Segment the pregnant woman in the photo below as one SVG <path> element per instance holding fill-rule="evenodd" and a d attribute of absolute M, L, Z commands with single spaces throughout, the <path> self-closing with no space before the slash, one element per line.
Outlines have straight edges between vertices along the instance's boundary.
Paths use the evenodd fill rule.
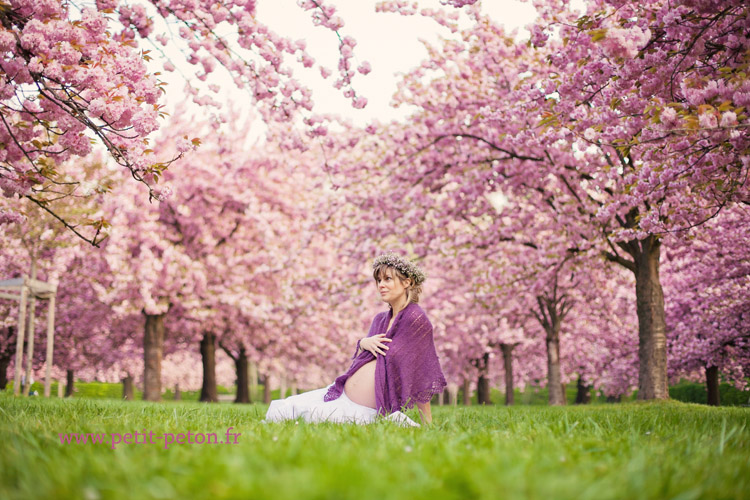
<path fill-rule="evenodd" d="M 416 404 L 424 421 L 431 422 L 430 400 L 434 394 L 442 392 L 446 384 L 434 346 L 432 326 L 418 302 L 425 276 L 415 264 L 392 252 L 376 258 L 373 265 L 373 276 L 382 300 L 389 304 L 389 310 L 376 315 L 366 337 L 358 341 L 353 361 L 347 372 L 339 376 L 331 386 L 272 402 L 266 416 L 266 422 L 303 418 L 309 422 L 331 421 L 335 422 L 370 423 L 379 415 L 406 425 L 419 426 L 400 411 L 405 408 L 410 408 Z"/>

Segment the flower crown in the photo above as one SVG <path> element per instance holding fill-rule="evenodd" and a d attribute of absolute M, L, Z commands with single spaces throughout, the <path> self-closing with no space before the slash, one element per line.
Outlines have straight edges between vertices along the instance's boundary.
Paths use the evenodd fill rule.
<path fill-rule="evenodd" d="M 414 286 L 420 285 L 425 281 L 426 277 L 425 273 L 414 263 L 392 252 L 388 252 L 377 257 L 373 263 L 373 271 L 383 265 L 396 269 L 413 281 Z"/>

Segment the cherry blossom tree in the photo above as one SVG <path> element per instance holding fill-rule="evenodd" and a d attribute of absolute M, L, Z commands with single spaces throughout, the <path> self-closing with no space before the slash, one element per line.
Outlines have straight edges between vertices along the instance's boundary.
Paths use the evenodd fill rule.
<path fill-rule="evenodd" d="M 82 238 L 97 246 L 103 237 L 97 230 L 108 223 L 103 217 L 87 222 L 95 232 L 92 236 L 80 230 L 81 221 L 65 219 L 50 209 L 49 201 L 60 196 L 73 195 L 81 188 L 81 173 L 69 170 L 63 177 L 58 168 L 63 161 L 87 156 L 92 150 L 92 141 L 107 152 L 109 158 L 147 186 L 150 199 L 162 196 L 155 185 L 167 167 L 191 148 L 190 137 L 166 151 L 151 147 L 149 135 L 157 129 L 164 111 L 161 99 L 164 89 L 159 72 L 149 69 L 148 61 L 155 57 L 162 59 L 166 70 L 174 70 L 176 61 L 168 60 L 164 47 L 173 47 L 169 54 L 184 53 L 188 64 L 197 66 L 196 75 L 187 77 L 189 93 L 199 105 L 221 105 L 208 94 L 218 92 L 221 84 L 209 83 L 210 91 L 201 91 L 198 84 L 220 67 L 239 88 L 247 90 L 256 110 L 267 123 L 293 124 L 303 112 L 310 136 L 325 134 L 324 120 L 312 114 L 311 91 L 294 77 L 288 63 L 292 57 L 302 67 L 316 66 L 313 58 L 306 50 L 306 42 L 277 34 L 256 18 L 256 0 L 206 1 L 154 0 L 137 3 L 115 0 L 100 0 L 82 7 L 66 0 L 8 0 L 0 9 L 0 68 L 3 79 L 0 83 L 0 185 L 6 197 L 25 198 L 59 219 Z M 351 83 L 356 73 L 370 72 L 365 62 L 356 70 L 352 63 L 354 39 L 339 32 L 344 24 L 334 7 L 321 0 L 299 1 L 299 8 L 309 12 L 313 23 L 331 31 L 339 41 L 338 79 L 332 84 L 341 90 L 356 109 L 365 106 L 366 98 L 357 95 Z M 304 136 L 284 126 L 289 147 L 304 147 Z M 17 219 L 19 213 L 14 203 L 0 215 L 0 224 Z M 319 67 L 324 76 L 332 74 L 329 68 Z"/>
<path fill-rule="evenodd" d="M 686 237 L 668 253 L 665 286 L 673 298 L 667 305 L 668 344 L 670 355 L 670 377 L 686 376 L 694 380 L 705 378 L 709 405 L 719 405 L 719 374 L 741 389 L 747 389 L 747 380 L 750 373 L 749 342 L 750 301 L 748 300 L 750 283 L 750 256 L 747 249 L 748 211 L 734 207 L 703 226 L 701 231 Z"/>
<path fill-rule="evenodd" d="M 513 309 L 513 300 L 499 292 L 500 284 L 491 280 L 494 275 L 481 255 L 468 252 L 463 255 L 444 254 L 430 255 L 425 258 L 425 266 L 430 274 L 430 282 L 426 288 L 425 306 L 431 315 L 435 330 L 436 344 L 447 380 L 456 385 L 463 385 L 465 399 L 470 395 L 470 380 L 476 380 L 478 404 L 491 404 L 490 393 L 491 382 L 499 378 L 499 366 L 495 360 L 498 351 L 502 352 L 502 376 L 505 382 L 506 404 L 513 404 L 514 386 L 523 386 L 535 379 L 541 378 L 541 359 L 530 361 L 541 345 L 528 335 L 524 323 L 530 318 L 516 315 Z"/>
<path fill-rule="evenodd" d="M 53 376 L 58 378 L 61 373 L 67 373 L 68 396 L 72 394 L 74 375 L 80 369 L 95 370 L 107 366 L 119 355 L 125 355 L 108 335 L 111 317 L 108 306 L 97 299 L 96 283 L 108 272 L 100 256 L 89 255 L 86 249 L 48 213 L 35 210 L 33 203 L 22 199 L 15 209 L 21 216 L 17 222 L 5 227 L 0 272 L 4 278 L 29 276 L 58 284 L 56 310 Z M 93 155 L 83 164 L 74 167 L 85 175 L 81 180 L 90 187 L 78 194 L 50 201 L 49 205 L 57 214 L 80 218 L 96 217 L 102 193 L 91 187 L 90 180 L 99 167 L 101 159 Z M 15 331 L 18 314 L 16 305 L 11 305 L 4 320 L 3 355 L 15 351 Z M 40 369 L 47 362 L 42 349 L 35 348 L 33 361 L 34 370 Z M 44 301 L 34 301 L 30 313 L 34 315 L 45 314 L 48 304 Z M 44 335 L 43 322 L 36 322 L 35 346 L 43 345 Z M 59 166 L 62 174 L 73 168 L 68 162 Z M 12 202 L 4 197 L 0 202 L 1 209 L 6 209 Z M 6 363 L 0 370 L 5 378 L 7 367 Z"/>
<path fill-rule="evenodd" d="M 145 321 L 144 354 L 144 399 L 159 400 L 161 393 L 160 367 L 164 349 L 165 321 L 170 310 L 177 308 L 172 316 L 173 331 L 180 332 L 181 338 L 173 338 L 173 342 L 205 335 L 204 322 L 210 315 L 210 308 L 222 299 L 210 298 L 237 292 L 237 286 L 244 280 L 259 281 L 246 266 L 265 263 L 274 243 L 265 238 L 274 234 L 273 223 L 279 204 L 273 188 L 272 174 L 265 171 L 263 156 L 255 157 L 242 148 L 244 138 L 240 127 L 227 137 L 217 128 L 212 130 L 215 140 L 173 167 L 173 171 L 165 172 L 163 189 L 175 191 L 173 197 L 144 210 L 138 202 L 138 189 L 124 184 L 111 206 L 112 220 L 117 222 L 105 247 L 105 256 L 113 274 L 113 283 L 105 295 L 106 301 L 119 305 L 122 314 L 144 313 Z M 165 135 L 156 147 L 167 148 L 181 139 L 182 131 L 189 128 L 190 117 L 179 116 L 174 119 L 173 133 Z M 194 127 L 205 127 L 211 124 L 197 123 Z"/>
<path fill-rule="evenodd" d="M 712 217 L 728 204 L 748 201 L 748 159 L 744 155 L 748 142 L 744 110 L 747 80 L 740 75 L 747 56 L 742 47 L 750 43 L 742 24 L 747 22 L 747 6 L 739 2 L 724 3 L 718 12 L 713 2 L 691 2 L 680 5 L 657 1 L 636 5 L 624 5 L 617 2 L 590 2 L 585 16 L 575 19 L 553 12 L 555 5 L 541 14 L 547 29 L 559 28 L 560 43 L 551 39 L 545 42 L 543 32 L 531 40 L 548 54 L 549 71 L 539 83 L 546 93 L 557 92 L 560 98 L 537 98 L 536 104 L 548 148 L 564 137 L 571 147 L 583 151 L 596 146 L 599 157 L 588 163 L 564 157 L 548 164 L 565 186 L 578 184 L 570 190 L 581 210 L 587 210 L 604 236 L 606 258 L 634 272 L 640 331 L 640 358 L 639 399 L 667 398 L 664 302 L 658 271 L 661 243 L 671 232 L 684 231 Z"/>
<path fill-rule="evenodd" d="M 14 360 L 16 351 L 16 336 L 18 325 L 19 309 L 17 301 L 11 301 L 3 299 L 0 303 L 1 332 L 0 337 L 0 388 L 4 389 L 8 382 L 7 373 Z M 4 279 L 21 276 L 29 272 L 28 263 L 28 255 L 20 239 L 5 236 L 0 243 L 0 271 Z"/>
<path fill-rule="evenodd" d="M 701 224 L 731 203 L 748 203 L 748 173 L 746 113 L 747 79 L 742 76 L 747 60 L 747 6 L 738 1 L 722 3 L 721 10 L 711 1 L 678 4 L 657 1 L 635 4 L 600 1 L 588 2 L 583 17 L 559 1 L 537 2 L 540 18 L 532 27 L 531 43 L 519 43 L 473 7 L 474 25 L 439 47 L 428 47 L 431 57 L 404 79 L 396 101 L 418 107 L 408 127 L 374 126 L 370 130 L 388 138 L 389 148 L 378 160 L 389 171 L 392 200 L 411 198 L 414 209 L 403 212 L 413 226 L 425 225 L 421 199 L 429 193 L 441 192 L 445 201 L 434 220 L 443 220 L 443 214 L 480 215 L 490 210 L 481 197 L 496 192 L 533 197 L 539 212 L 548 214 L 563 228 L 571 228 L 569 248 L 599 254 L 633 272 L 639 323 L 639 399 L 668 398 L 664 301 L 659 272 L 661 245 L 671 234 Z M 501 219 L 495 224 L 502 235 Z"/>

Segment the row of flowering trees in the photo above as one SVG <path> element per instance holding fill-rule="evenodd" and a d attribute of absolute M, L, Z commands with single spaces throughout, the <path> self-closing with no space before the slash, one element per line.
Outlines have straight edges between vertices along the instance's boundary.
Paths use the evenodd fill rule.
<path fill-rule="evenodd" d="M 59 369 L 79 372 L 79 377 L 142 382 L 146 400 L 160 399 L 163 380 L 182 381 L 181 388 L 195 388 L 190 373 L 196 374 L 196 353 L 203 359 L 203 378 L 197 377 L 207 400 L 217 400 L 216 355 L 219 349 L 235 362 L 235 377 L 223 383 L 239 383 L 238 400 L 248 401 L 249 365 L 254 363 L 262 374 L 285 374 L 291 381 L 318 380 L 331 360 L 344 361 L 348 348 L 337 348 L 336 338 L 363 328 L 359 314 L 349 306 L 329 310 L 328 297 L 340 292 L 330 278 L 339 262 L 317 232 L 309 212 L 325 177 L 286 165 L 283 154 L 269 146 L 248 143 L 244 128 L 200 121 L 182 115 L 173 118 L 169 130 L 180 136 L 187 130 L 212 136 L 212 140 L 174 164 L 163 176 L 173 195 L 158 203 L 146 203 L 139 185 L 111 170 L 112 195 L 96 194 L 80 199 L 66 196 L 51 206 L 56 213 L 73 216 L 68 210 L 98 210 L 113 222 L 108 238 L 97 248 L 83 244 L 53 218 L 35 211 L 30 204 L 13 209 L 29 213 L 24 222 L 6 226 L 8 238 L 3 242 L 3 274 L 12 276 L 27 272 L 31 259 L 36 259 L 40 278 L 59 282 L 56 363 Z M 17 306 L 4 304 L 5 352 L 13 354 Z M 167 132 L 156 141 L 155 148 L 169 149 L 176 139 Z M 162 373 L 162 359 L 171 354 L 170 373 Z M 303 333 L 316 331 L 314 339 Z M 44 362 L 39 352 L 37 368 Z"/>
<path fill-rule="evenodd" d="M 637 358 L 630 358 L 626 373 L 636 372 L 640 399 L 667 398 L 668 374 L 682 372 L 668 366 L 668 353 L 714 374 L 720 369 L 744 386 L 748 372 L 747 301 L 748 277 L 741 263 L 746 262 L 750 165 L 748 125 L 748 6 L 743 2 L 694 1 L 678 3 L 654 1 L 635 4 L 604 0 L 587 2 L 583 13 L 572 10 L 563 1 L 536 2 L 539 14 L 528 43 L 519 43 L 474 6 L 468 9 L 475 22 L 439 46 L 429 47 L 429 59 L 404 78 L 395 101 L 417 108 L 406 125 L 394 123 L 369 128 L 373 136 L 342 156 L 333 169 L 362 208 L 382 215 L 366 217 L 362 236 L 398 234 L 421 255 L 450 249 L 449 258 L 467 257 L 463 270 L 488 266 L 482 251 L 500 255 L 496 265 L 516 311 L 531 316 L 545 335 L 551 403 L 563 402 L 559 388 L 560 332 L 572 328 L 578 349 L 586 313 L 579 310 L 597 296 L 609 303 L 629 294 L 618 289 L 629 282 L 604 261 L 630 272 L 631 303 L 637 314 Z M 681 255 L 666 277 L 661 272 L 665 247 Z M 388 2 L 384 8 L 411 16 L 417 13 L 407 2 Z M 697 238 L 723 258 L 705 261 Z M 464 274 L 479 289 L 486 288 L 484 275 Z M 594 336 L 615 338 L 600 321 Z M 474 229 L 469 235 L 454 232 L 455 223 Z M 627 328 L 629 307 L 621 307 L 618 314 Z M 697 324 L 684 316 L 688 311 L 704 318 Z M 623 355 L 632 351 L 627 343 L 620 343 Z M 708 240 L 733 244 L 715 248 Z M 664 284 L 673 295 L 665 304 Z M 727 232 L 737 237 L 709 238 Z M 724 251 L 740 257 L 727 261 Z"/>
<path fill-rule="evenodd" d="M 750 157 L 747 124 L 748 7 L 741 1 L 625 2 L 590 0 L 582 14 L 555 0 L 535 2 L 539 15 L 528 42 L 519 42 L 468 2 L 449 2 L 465 10 L 471 21 L 462 31 L 444 11 L 422 10 L 451 33 L 441 45 L 428 47 L 429 58 L 402 79 L 395 101 L 416 111 L 404 122 L 374 123 L 364 129 L 310 115 L 309 94 L 282 64 L 284 51 L 312 65 L 303 43 L 280 38 L 254 21 L 254 2 L 154 2 L 142 10 L 114 2 L 99 2 L 75 19 L 66 4 L 15 1 L 0 10 L 5 48 L 2 171 L 2 274 L 15 277 L 35 265 L 44 279 L 61 280 L 55 366 L 83 377 L 143 382 L 145 399 L 159 400 L 164 380 L 202 385 L 202 400 L 216 400 L 217 375 L 228 373 L 217 352 L 232 362 L 238 401 L 247 401 L 249 364 L 313 388 L 343 369 L 351 346 L 378 307 L 366 266 L 377 252 L 392 248 L 419 258 L 430 276 L 423 304 L 433 321 L 442 364 L 453 387 L 476 380 L 480 402 L 488 402 L 490 383 L 503 378 L 509 400 L 515 385 L 547 383 L 551 404 L 564 404 L 563 384 L 577 381 L 582 402 L 593 388 L 615 397 L 637 388 L 640 399 L 666 399 L 669 378 L 705 376 L 714 399 L 720 373 L 742 387 L 750 371 L 747 249 Z M 201 79 L 218 62 L 255 93 L 256 107 L 271 133 L 265 141 L 249 142 L 250 123 L 235 109 L 209 120 L 178 113 L 155 139 L 158 98 L 148 93 L 157 84 L 138 57 L 137 40 L 150 41 L 156 15 L 177 20 Z M 351 87 L 353 39 L 343 37 L 337 85 L 359 106 L 364 102 Z M 14 306 L 5 302 L 0 370 L 5 376 L 14 349 Z M 318 22 L 337 32 L 343 25 L 322 2 L 300 2 Z M 216 27 L 222 23 L 238 28 L 240 51 L 228 50 Z M 418 14 L 411 2 L 392 1 L 379 4 L 379 11 Z M 105 156 L 89 153 L 88 137 L 99 138 Z M 116 36 L 105 34 L 116 13 L 123 30 Z M 302 116 L 308 142 L 292 123 Z M 81 237 L 100 247 L 80 245 Z"/>

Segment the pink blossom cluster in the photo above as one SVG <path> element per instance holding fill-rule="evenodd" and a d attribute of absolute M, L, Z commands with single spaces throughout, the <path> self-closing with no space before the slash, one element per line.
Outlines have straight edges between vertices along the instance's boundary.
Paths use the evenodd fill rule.
<path fill-rule="evenodd" d="M 309 113 L 313 106 L 310 89 L 292 76 L 284 55 L 293 57 L 307 68 L 316 63 L 305 49 L 306 42 L 279 35 L 255 18 L 255 0 L 231 0 L 219 3 L 206 0 L 156 0 L 143 4 L 112 0 L 101 0 L 78 11 L 62 1 L 13 0 L 1 14 L 0 43 L 0 67 L 6 77 L 0 85 L 3 124 L 0 128 L 1 160 L 6 166 L 1 175 L 4 195 L 31 196 L 41 203 L 60 181 L 52 165 L 89 154 L 93 140 L 106 148 L 113 160 L 129 170 L 134 178 L 152 186 L 155 178 L 187 148 L 155 157 L 148 136 L 158 128 L 163 112 L 158 100 L 164 90 L 156 75 L 148 74 L 144 61 L 150 59 L 149 50 L 140 50 L 141 41 L 152 38 L 163 47 L 171 42 L 164 33 L 154 34 L 156 15 L 177 26 L 175 31 L 184 43 L 188 62 L 197 67 L 195 78 L 205 80 L 220 68 L 226 69 L 237 86 L 250 89 L 261 118 L 269 123 L 294 124 L 298 113 Z M 352 62 L 356 42 L 349 36 L 340 36 L 339 79 L 334 83 L 357 109 L 365 107 L 368 99 L 356 93 L 352 84 L 355 73 L 367 74 L 371 69 L 365 61 L 356 70 Z M 314 23 L 337 33 L 344 26 L 334 7 L 320 0 L 299 2 L 300 8 L 310 11 Z M 190 96 L 201 106 L 217 106 L 219 102 L 189 85 Z M 304 147 L 302 139 L 281 144 L 286 147 Z M 176 70 L 174 61 L 164 61 L 166 71 Z M 231 48 L 227 29 L 237 37 Z M 65 185 L 74 186 L 79 176 L 74 175 Z M 219 89 L 212 83 L 211 92 Z"/>
<path fill-rule="evenodd" d="M 638 25 L 628 28 L 611 27 L 607 29 L 606 36 L 602 44 L 604 54 L 611 58 L 634 58 L 647 43 L 651 38 L 651 32 L 647 27 L 644 31 Z"/>
<path fill-rule="evenodd" d="M 418 7 L 418 3 L 410 0 L 384 0 L 376 4 L 376 12 L 385 12 L 398 13 L 402 15 L 412 15 L 416 14 Z"/>
<path fill-rule="evenodd" d="M 151 168 L 144 152 L 147 148 L 141 139 L 157 128 L 159 87 L 156 77 L 148 75 L 141 55 L 127 41 L 113 39 L 108 31 L 109 20 L 99 11 L 85 7 L 77 20 L 72 19 L 67 7 L 57 2 L 34 2 L 19 0 L 11 3 L 2 15 L 7 21 L 0 30 L 0 44 L 3 55 L 0 66 L 7 77 L 0 86 L 0 97 L 3 101 L 3 124 L 0 128 L 0 141 L 3 145 L 3 189 L 6 196 L 32 196 L 44 199 L 44 192 L 60 181 L 52 166 L 73 157 L 83 157 L 90 153 L 92 136 L 105 146 L 116 161 L 140 177 Z"/>

